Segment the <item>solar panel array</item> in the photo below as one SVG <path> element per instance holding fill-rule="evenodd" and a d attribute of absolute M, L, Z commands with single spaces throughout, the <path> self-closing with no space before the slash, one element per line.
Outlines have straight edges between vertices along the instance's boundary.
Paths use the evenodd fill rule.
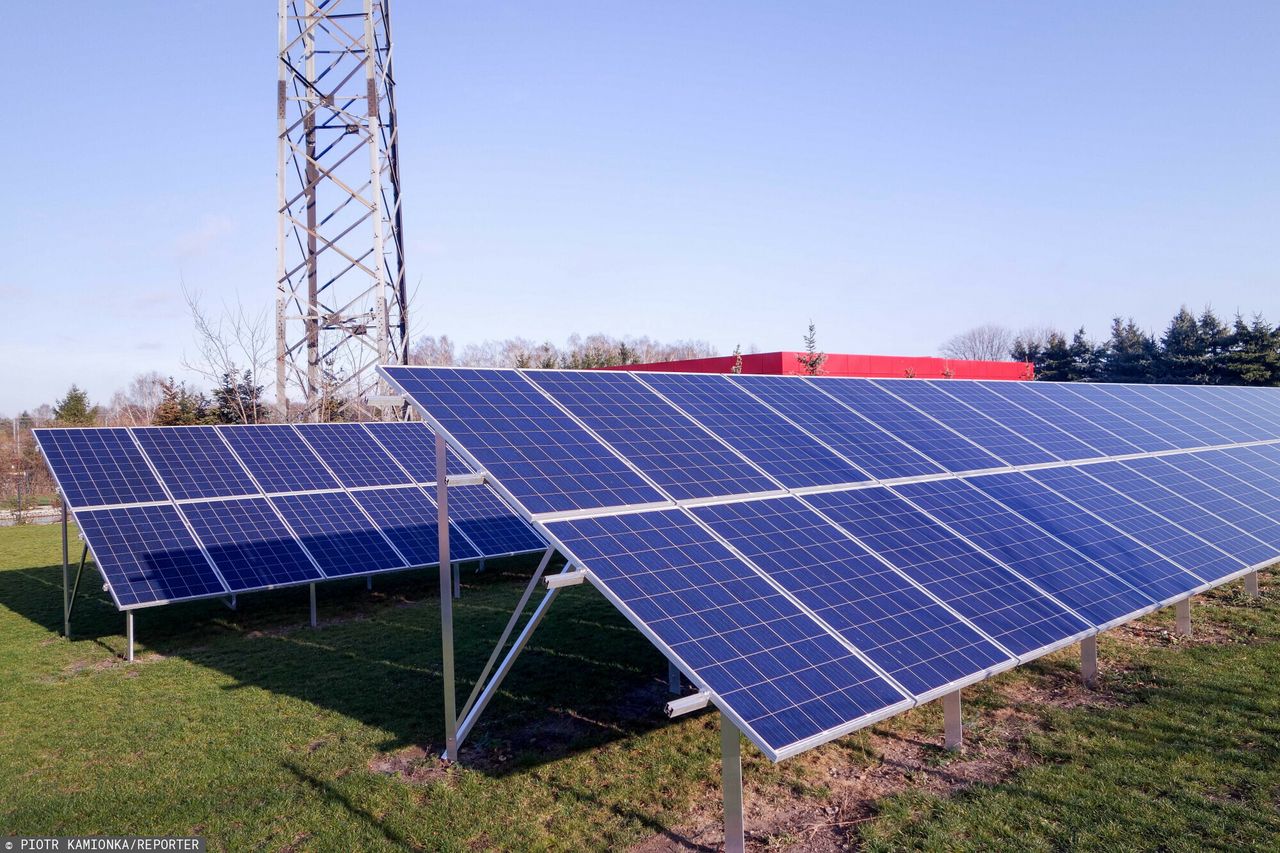
<path fill-rule="evenodd" d="M 387 367 L 382 369 L 463 456 L 488 472 L 497 488 L 762 749 L 775 761 L 1280 559 L 1280 394 L 1265 389 L 993 382 Z"/>
<path fill-rule="evenodd" d="M 394 423 L 159 427 L 35 430 L 36 438 L 118 608 L 126 609 L 439 564 L 438 513 L 434 497 L 436 437 L 423 423 Z M 504 505 L 491 488 L 480 483 L 450 487 L 451 557 L 457 561 L 542 550 L 546 546 L 533 528 Z M 450 473 L 470 473 L 465 463 L 450 453 L 447 463 Z"/>

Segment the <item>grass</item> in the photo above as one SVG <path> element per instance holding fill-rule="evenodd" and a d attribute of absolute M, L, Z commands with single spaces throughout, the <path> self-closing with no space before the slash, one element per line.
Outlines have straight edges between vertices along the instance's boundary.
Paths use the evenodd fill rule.
<path fill-rule="evenodd" d="M 137 618 L 139 662 L 123 664 L 123 620 L 88 576 L 73 620 L 74 641 L 62 641 L 58 526 L 0 528 L 0 834 L 201 834 L 214 850 L 544 849 L 571 850 L 714 843 L 719 820 L 717 717 L 709 712 L 670 723 L 661 716 L 666 663 L 588 586 L 565 589 L 463 751 L 463 766 L 443 771 L 430 756 L 441 743 L 438 602 L 430 572 L 376 579 L 371 593 L 358 581 L 320 586 L 320 629 L 307 628 L 305 589 L 244 597 L 237 613 L 211 601 L 142 611 Z M 1100 643 L 1105 678 L 1096 702 L 1068 708 L 1053 698 L 1072 694 L 1075 660 L 1065 651 L 966 691 L 967 753 L 957 758 L 939 750 L 940 712 L 932 705 L 776 766 L 745 750 L 749 834 L 755 846 L 968 849 L 1274 849 L 1280 815 L 1280 591 L 1265 581 L 1261 603 L 1230 589 L 1196 600 L 1197 641 L 1183 643 L 1168 635 L 1172 614 L 1148 616 L 1139 632 L 1115 632 Z M 459 676 L 477 674 L 533 566 L 530 561 L 508 561 L 466 581 L 456 614 Z M 1028 690 L 1046 702 L 1017 702 Z M 868 780 L 890 780 L 867 795 Z"/>

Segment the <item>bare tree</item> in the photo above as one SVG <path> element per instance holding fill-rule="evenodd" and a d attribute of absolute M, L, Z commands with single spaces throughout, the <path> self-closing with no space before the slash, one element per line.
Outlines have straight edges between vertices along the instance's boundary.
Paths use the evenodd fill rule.
<path fill-rule="evenodd" d="M 152 371 L 136 375 L 124 389 L 116 391 L 107 407 L 106 418 L 109 426 L 138 426 L 147 425 L 153 422 L 156 411 L 164 397 L 164 387 L 166 378 L 158 372 Z"/>
<path fill-rule="evenodd" d="M 195 331 L 196 353 L 191 358 L 184 354 L 182 364 L 217 387 L 229 382 L 256 389 L 263 385 L 274 363 L 274 341 L 265 311 L 251 313 L 238 298 L 234 306 L 224 303 L 221 315 L 214 317 L 202 306 L 200 292 L 187 289 L 184 282 L 182 290 L 189 309 Z M 234 405 L 239 408 L 243 423 L 255 422 L 257 412 L 253 410 L 258 400 L 237 396 Z M 279 399 L 275 404 L 282 415 L 287 409 L 287 401 Z"/>
<path fill-rule="evenodd" d="M 1014 333 L 1006 327 L 996 324 L 983 324 L 956 335 L 941 344 L 940 351 L 944 357 L 956 359 L 998 361 L 1008 360 L 1015 338 Z"/>
<path fill-rule="evenodd" d="M 422 336 L 415 341 L 410 349 L 409 356 L 410 363 L 416 365 L 451 366 L 455 364 L 455 348 L 453 343 L 447 335 L 435 336 Z"/>

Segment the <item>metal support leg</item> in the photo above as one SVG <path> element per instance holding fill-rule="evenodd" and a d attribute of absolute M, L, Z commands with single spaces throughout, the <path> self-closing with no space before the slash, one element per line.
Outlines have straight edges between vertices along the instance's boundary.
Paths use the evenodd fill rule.
<path fill-rule="evenodd" d="M 725 840 L 724 849 L 727 853 L 742 853 L 745 849 L 740 732 L 734 723 L 722 712 L 720 720 L 722 756 L 722 787 L 723 791 Z"/>
<path fill-rule="evenodd" d="M 956 752 L 962 748 L 963 738 L 963 729 L 961 715 L 961 694 L 958 690 L 943 696 L 944 716 L 944 748 Z"/>
<path fill-rule="evenodd" d="M 1190 609 L 1191 603 L 1190 597 L 1177 602 L 1176 607 L 1176 631 L 1179 635 L 1188 637 L 1192 636 L 1191 613 Z"/>
<path fill-rule="evenodd" d="M 682 678 L 679 668 L 672 662 L 668 660 L 668 689 L 670 694 L 678 695 L 683 692 Z"/>
<path fill-rule="evenodd" d="M 87 544 L 83 547 L 82 553 L 71 588 L 70 597 L 66 611 L 66 619 L 67 637 L 70 638 L 69 633 L 69 624 L 78 596 L 78 591 L 88 555 L 88 547 Z"/>
<path fill-rule="evenodd" d="M 486 567 L 486 561 L 483 556 L 479 561 L 476 573 L 479 574 L 484 572 Z"/>
<path fill-rule="evenodd" d="M 317 612 L 316 585 L 313 583 L 309 585 L 310 613 L 310 626 L 314 628 L 318 626 Z"/>
<path fill-rule="evenodd" d="M 1089 687 L 1095 686 L 1097 679 L 1097 640 L 1096 635 L 1083 638 L 1080 643 L 1081 655 L 1081 677 L 1084 684 Z"/>
<path fill-rule="evenodd" d="M 231 596 L 222 598 L 221 600 L 228 609 L 232 611 L 236 611 L 238 606 L 237 597 L 234 593 Z"/>
<path fill-rule="evenodd" d="M 460 565 L 457 563 L 452 563 L 452 595 L 454 599 L 460 599 L 461 594 L 460 575 Z"/>
<path fill-rule="evenodd" d="M 1259 598 L 1260 594 L 1258 573 L 1256 571 L 1248 573 L 1244 577 L 1244 584 L 1247 595 L 1253 598 Z"/>
<path fill-rule="evenodd" d="M 69 556 L 68 549 L 68 511 L 65 501 L 62 507 L 61 533 L 64 605 L 64 626 L 63 637 L 70 639 L 70 613 L 71 609 Z"/>
<path fill-rule="evenodd" d="M 373 585 L 372 580 L 372 576 L 366 576 L 366 590 L 372 590 Z"/>
<path fill-rule="evenodd" d="M 127 641 L 126 660 L 130 662 L 134 661 L 135 657 L 134 611 L 126 611 L 126 635 Z"/>
<path fill-rule="evenodd" d="M 446 465 L 447 449 L 443 434 L 436 433 L 436 459 L 439 569 L 441 621 L 443 699 L 445 722 L 445 755 L 456 763 L 458 742 L 455 684 L 452 597 L 449 592 L 452 578 L 452 567 L 450 562 L 447 470 Z"/>

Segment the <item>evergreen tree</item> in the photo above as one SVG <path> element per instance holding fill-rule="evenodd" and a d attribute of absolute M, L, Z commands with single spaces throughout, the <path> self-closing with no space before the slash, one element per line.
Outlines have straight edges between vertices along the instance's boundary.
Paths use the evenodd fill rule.
<path fill-rule="evenodd" d="M 1209 369 L 1205 341 L 1196 318 L 1184 305 L 1171 321 L 1160 342 L 1158 381 L 1182 384 L 1207 384 L 1209 380 Z"/>
<path fill-rule="evenodd" d="M 1082 326 L 1074 333 L 1070 346 L 1072 364 L 1071 381 L 1092 382 L 1099 381 L 1101 377 L 1103 350 L 1092 342 L 1087 335 L 1085 330 Z"/>
<path fill-rule="evenodd" d="M 1050 333 L 1045 346 L 1040 354 L 1039 363 L 1036 369 L 1036 378 L 1043 381 L 1071 381 L 1075 379 L 1072 355 L 1069 344 L 1061 333 L 1055 331 Z"/>
<path fill-rule="evenodd" d="M 1272 386 L 1280 384 L 1280 330 L 1266 322 L 1260 315 L 1256 315 L 1248 324 L 1238 314 L 1234 323 L 1231 348 L 1225 357 L 1225 368 L 1233 384 Z"/>
<path fill-rule="evenodd" d="M 100 409 L 96 406 L 90 406 L 88 401 L 87 392 L 73 384 L 63 398 L 55 403 L 53 412 L 56 422 L 64 426 L 94 426 Z"/>
<path fill-rule="evenodd" d="M 742 373 L 743 366 L 741 348 L 740 344 L 737 344 L 733 352 L 734 361 L 731 368 L 731 373 L 736 375 Z"/>
<path fill-rule="evenodd" d="M 233 372 L 224 373 L 218 387 L 214 389 L 212 394 L 213 400 L 210 414 L 215 422 L 227 424 L 252 424 L 265 420 L 265 408 L 262 403 L 263 386 L 255 385 L 250 371 L 246 370 L 238 374 Z M 331 380 L 331 375 L 326 371 L 326 381 Z"/>
<path fill-rule="evenodd" d="M 806 374 L 815 376 L 822 374 L 822 369 L 827 357 L 825 353 L 817 349 L 815 324 L 810 320 L 807 333 L 804 337 L 805 352 L 797 355 L 797 361 L 803 369 Z"/>
<path fill-rule="evenodd" d="M 1153 338 L 1138 328 L 1134 320 L 1124 321 L 1117 316 L 1113 321 L 1102 364 L 1102 380 L 1108 382 L 1145 383 L 1155 379 L 1158 348 Z"/>
<path fill-rule="evenodd" d="M 1043 369 L 1044 346 L 1038 339 L 1019 335 L 1015 339 L 1011 348 L 1010 355 L 1013 361 L 1031 362 L 1038 377 Z"/>
<path fill-rule="evenodd" d="M 183 383 L 178 383 L 171 377 L 160 383 L 161 401 L 157 406 L 152 420 L 152 424 L 163 426 L 194 425 L 206 424 L 211 422 L 208 410 L 208 402 L 204 395 L 190 389 Z"/>
<path fill-rule="evenodd" d="M 1232 345 L 1232 330 L 1216 316 L 1211 308 L 1205 308 L 1198 321 L 1198 330 L 1203 342 L 1205 357 L 1205 381 L 1209 384 L 1225 384 L 1232 381 L 1227 362 L 1227 355 Z"/>

